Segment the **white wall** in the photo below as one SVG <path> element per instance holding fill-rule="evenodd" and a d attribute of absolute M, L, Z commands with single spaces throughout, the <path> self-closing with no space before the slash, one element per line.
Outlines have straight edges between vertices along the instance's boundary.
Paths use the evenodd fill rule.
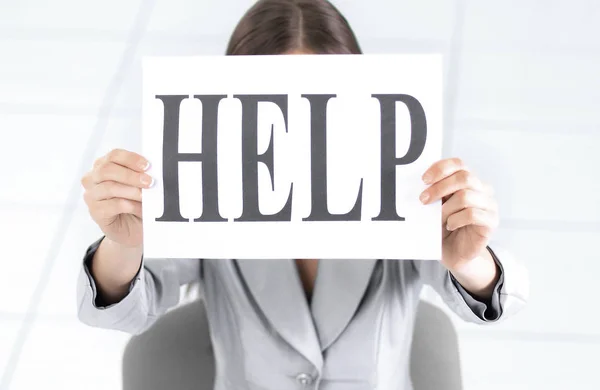
<path fill-rule="evenodd" d="M 366 52 L 443 52 L 446 56 L 446 155 L 460 155 L 497 189 L 503 220 L 496 239 L 509 248 L 529 267 L 532 292 L 530 306 L 514 319 L 497 326 L 481 328 L 455 321 L 460 332 L 463 373 L 467 390 L 574 389 L 600 389 L 597 367 L 600 338 L 595 282 L 600 269 L 596 240 L 600 240 L 600 51 L 600 3 L 592 0 L 451 1 L 447 0 L 341 0 L 335 1 L 351 22 Z M 252 1 L 164 0 L 107 0 L 99 2 L 22 0 L 0 2 L 0 249 L 0 390 L 21 390 L 51 384 L 51 388 L 72 389 L 119 388 L 120 353 L 127 336 L 85 327 L 75 320 L 74 282 L 84 248 L 100 234 L 86 215 L 78 179 L 94 158 L 117 146 L 139 151 L 140 56 L 148 54 L 222 54 L 232 27 Z"/>

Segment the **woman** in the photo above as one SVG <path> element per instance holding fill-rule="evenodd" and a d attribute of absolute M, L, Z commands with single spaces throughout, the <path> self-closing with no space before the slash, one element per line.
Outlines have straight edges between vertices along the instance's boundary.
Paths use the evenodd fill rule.
<path fill-rule="evenodd" d="M 466 321 L 482 324 L 494 323 L 514 313 L 524 306 L 528 291 L 526 273 L 505 251 L 487 246 L 498 219 L 497 210 L 491 191 L 456 158 L 442 160 L 432 165 L 422 176 L 427 186 L 420 199 L 427 204 L 442 199 L 443 256 L 441 262 L 423 261 L 363 260 L 359 261 L 302 259 L 282 261 L 190 259 L 144 260 L 142 254 L 141 189 L 151 186 L 152 178 L 144 172 L 150 164 L 143 157 L 129 151 L 115 150 L 97 161 L 92 169 L 82 180 L 89 212 L 105 235 L 87 250 L 78 285 L 79 318 L 86 324 L 138 334 L 148 329 L 160 315 L 179 302 L 180 286 L 198 281 L 203 292 L 216 359 L 215 388 L 222 390 L 267 389 L 286 390 L 301 386 L 325 389 L 411 389 L 408 361 L 414 317 L 422 285 L 429 284 L 437 291 L 451 309 Z M 292 54 L 360 54 L 361 50 L 350 27 L 342 15 L 326 0 L 259 0 L 244 16 L 233 33 L 227 51 L 227 55 Z"/>

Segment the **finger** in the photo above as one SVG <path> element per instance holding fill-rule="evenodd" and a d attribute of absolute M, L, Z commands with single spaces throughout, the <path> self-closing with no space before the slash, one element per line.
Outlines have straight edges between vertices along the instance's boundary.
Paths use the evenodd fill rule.
<path fill-rule="evenodd" d="M 496 213 L 475 208 L 467 208 L 449 216 L 447 220 L 446 229 L 452 231 L 459 229 L 466 226 L 473 225 L 490 229 L 490 231 L 499 225 Z"/>
<path fill-rule="evenodd" d="M 141 188 L 149 188 L 153 183 L 152 177 L 145 173 L 141 173 L 111 162 L 105 162 L 92 172 L 92 183 L 97 184 L 107 181 L 114 181 L 126 185 Z"/>
<path fill-rule="evenodd" d="M 458 158 L 450 158 L 448 159 L 441 160 L 435 163 L 423 174 L 422 179 L 425 184 L 433 184 L 445 178 L 450 176 L 459 171 L 464 170 L 468 170 L 466 166 L 462 160 Z"/>
<path fill-rule="evenodd" d="M 460 190 L 454 193 L 442 206 L 442 220 L 445 225 L 449 216 L 467 208 L 475 208 L 483 210 L 497 212 L 497 205 L 494 199 L 489 197 L 486 193 L 467 189 L 463 190 Z"/>
<path fill-rule="evenodd" d="M 122 166 L 128 168 L 137 172 L 142 172 L 146 171 L 149 167 L 149 161 L 142 156 L 134 152 L 129 151 L 121 149 L 112 149 L 104 158 L 104 162 L 108 161 Z M 102 161 L 98 164 L 101 165 Z"/>
<path fill-rule="evenodd" d="M 139 187 L 130 186 L 120 183 L 112 181 L 106 181 L 93 186 L 90 190 L 86 192 L 87 197 L 92 201 L 98 201 L 116 198 L 128 199 L 135 201 L 142 201 L 142 191 Z"/>
<path fill-rule="evenodd" d="M 92 187 L 93 183 L 92 177 L 93 173 L 91 170 L 90 172 L 87 172 L 83 177 L 82 175 L 81 182 L 80 180 L 82 186 L 86 189 L 88 189 Z"/>
<path fill-rule="evenodd" d="M 92 170 L 88 172 L 83 176 L 82 177 L 80 181 L 84 189 L 88 190 L 94 186 L 95 184 L 93 179 L 94 173 L 94 172 L 101 164 L 105 163 L 106 159 L 105 156 L 99 158 L 94 161 Z"/>
<path fill-rule="evenodd" d="M 99 166 L 105 162 L 106 162 L 107 159 L 106 156 L 103 156 L 96 159 L 93 164 L 93 169 L 97 168 Z"/>
<path fill-rule="evenodd" d="M 483 191 L 483 184 L 474 175 L 469 172 L 464 170 L 461 170 L 444 179 L 435 183 L 421 193 L 420 198 L 423 204 L 428 204 L 449 196 L 460 190 L 469 189 L 477 191 Z"/>
<path fill-rule="evenodd" d="M 114 198 L 95 202 L 94 205 L 90 209 L 90 213 L 94 219 L 103 220 L 108 220 L 116 217 L 122 214 L 132 214 L 142 219 L 142 203 L 140 202 L 119 198 Z"/>

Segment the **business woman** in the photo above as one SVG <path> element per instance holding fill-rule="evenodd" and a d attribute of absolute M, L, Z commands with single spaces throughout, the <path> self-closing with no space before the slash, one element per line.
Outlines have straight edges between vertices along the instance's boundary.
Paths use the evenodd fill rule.
<path fill-rule="evenodd" d="M 137 334 L 144 332 L 168 309 L 178 304 L 181 286 L 195 282 L 200 284 L 206 306 L 216 363 L 215 390 L 281 390 L 306 388 L 329 390 L 412 390 L 409 375 L 409 354 L 415 314 L 423 284 L 431 285 L 455 313 L 466 321 L 484 325 L 497 322 L 515 313 L 524 306 L 528 295 L 527 273 L 507 252 L 489 243 L 498 220 L 497 207 L 491 190 L 456 157 L 434 163 L 422 176 L 426 187 L 420 199 L 425 204 L 442 200 L 443 255 L 441 261 L 285 259 L 281 260 L 143 259 L 141 189 L 150 187 L 153 179 L 145 172 L 150 164 L 143 156 L 124 150 L 114 150 L 98 160 L 82 179 L 88 211 L 105 235 L 91 245 L 84 257 L 77 289 L 79 319 L 92 326 Z M 293 54 L 361 54 L 360 47 L 348 23 L 335 7 L 325 0 L 258 0 L 243 17 L 233 33 L 227 49 L 227 55 Z"/>

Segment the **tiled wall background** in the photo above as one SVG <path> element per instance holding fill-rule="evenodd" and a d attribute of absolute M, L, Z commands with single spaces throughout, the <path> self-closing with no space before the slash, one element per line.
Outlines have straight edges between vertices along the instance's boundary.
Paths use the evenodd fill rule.
<path fill-rule="evenodd" d="M 503 219 L 497 240 L 509 248 L 529 267 L 532 293 L 528 309 L 512 320 L 496 327 L 474 327 L 458 322 L 466 390 L 527 390 L 600 389 L 597 372 L 600 337 L 597 291 L 600 255 L 596 245 L 600 238 L 600 5 L 596 0 L 507 0 L 503 1 L 431 0 L 337 0 L 337 4 L 352 23 L 366 52 L 443 52 L 446 56 L 446 155 L 460 155 L 496 188 Z M 95 158 L 116 146 L 139 151 L 140 111 L 140 57 L 144 55 L 222 54 L 233 26 L 252 0 L 106 0 L 99 2 L 68 0 L 0 0 L 0 247 L 0 389 L 117 389 L 120 385 L 120 355 L 128 336 L 82 326 L 75 318 L 74 284 L 84 249 L 99 233 L 87 216 L 78 179 Z"/>

